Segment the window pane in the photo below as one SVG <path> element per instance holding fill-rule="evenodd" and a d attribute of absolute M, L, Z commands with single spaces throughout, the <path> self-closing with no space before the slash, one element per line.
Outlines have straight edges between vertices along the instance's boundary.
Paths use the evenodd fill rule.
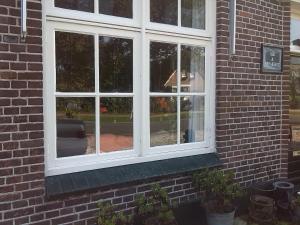
<path fill-rule="evenodd" d="M 161 23 L 173 25 L 177 25 L 178 15 L 178 1 L 176 0 L 150 0 L 150 18 L 151 22 Z"/>
<path fill-rule="evenodd" d="M 56 87 L 57 91 L 66 92 L 94 92 L 94 81 L 95 77 L 94 72 L 94 37 L 90 35 L 85 35 L 72 33 L 62 32 L 55 32 L 56 48 Z"/>
<path fill-rule="evenodd" d="M 181 22 L 183 27 L 187 27 L 199 29 L 205 29 L 205 0 L 181 0 L 181 14 L 182 22 Z"/>
<path fill-rule="evenodd" d="M 177 45 L 175 44 L 160 43 L 156 42 L 151 42 L 150 47 L 150 88 L 151 92 L 177 92 Z"/>
<path fill-rule="evenodd" d="M 184 92 L 203 92 L 205 89 L 205 48 L 199 47 L 185 46 L 181 46 L 181 75 L 180 73 L 181 81 L 181 91 Z"/>
<path fill-rule="evenodd" d="M 150 102 L 150 145 L 151 147 L 176 144 L 177 142 L 177 97 L 151 97 Z"/>
<path fill-rule="evenodd" d="M 132 0 L 99 0 L 99 13 L 109 15 L 121 17 L 132 18 Z"/>
<path fill-rule="evenodd" d="M 111 152 L 116 151 L 133 149 L 133 103 L 132 98 L 122 98 L 110 97 L 100 98 L 100 144 L 100 152 Z"/>
<path fill-rule="evenodd" d="M 88 12 L 94 12 L 94 0 L 55 0 L 55 7 L 58 7 L 67 9 L 83 11 Z"/>
<path fill-rule="evenodd" d="M 133 80 L 133 40 L 129 39 L 116 38 L 110 37 L 99 37 L 99 50 L 100 82 L 100 92 L 132 92 Z"/>
<path fill-rule="evenodd" d="M 95 98 L 57 98 L 56 102 L 57 124 L 57 157 L 66 157 L 80 155 L 91 154 L 96 152 L 95 131 Z"/>
<path fill-rule="evenodd" d="M 296 56 L 292 56 L 291 58 L 291 62 L 290 83 L 290 98 L 289 96 L 290 102 L 290 107 L 289 112 L 291 131 L 291 147 L 292 151 L 297 151 L 299 150 L 300 142 L 300 57 Z"/>
<path fill-rule="evenodd" d="M 292 18 L 291 21 L 291 41 L 293 45 L 297 45 L 300 46 L 300 28 L 299 30 L 300 24 L 300 19 Z"/>
<path fill-rule="evenodd" d="M 200 142 L 204 140 L 204 97 L 200 96 L 190 96 L 186 97 L 182 97 L 181 100 L 181 107 L 180 105 L 181 110 L 180 119 L 181 117 L 180 137 L 181 143 L 183 143 Z"/>

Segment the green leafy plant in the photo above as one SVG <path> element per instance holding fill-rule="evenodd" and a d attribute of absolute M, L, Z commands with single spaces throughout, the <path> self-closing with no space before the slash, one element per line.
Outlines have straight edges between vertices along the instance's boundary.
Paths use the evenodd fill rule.
<path fill-rule="evenodd" d="M 194 174 L 193 177 L 193 183 L 195 187 L 201 191 L 205 191 L 204 200 L 204 204 L 206 208 L 209 212 L 222 213 L 232 212 L 235 208 L 234 203 L 235 200 L 242 196 L 243 192 L 239 184 L 236 184 L 234 180 L 234 174 L 231 172 L 224 173 L 223 171 L 217 169 L 211 170 L 207 169 Z"/>
<path fill-rule="evenodd" d="M 109 202 L 102 202 L 98 204 L 98 207 L 99 211 L 97 217 L 97 221 L 98 225 L 132 225 L 133 223 L 133 219 L 132 215 L 125 215 L 125 214 L 121 212 L 117 212 L 116 214 L 116 208 Z"/>
<path fill-rule="evenodd" d="M 139 225 L 145 224 L 146 225 L 150 224 L 163 225 L 171 225 L 176 224 L 174 215 L 170 205 L 168 195 L 165 189 L 161 188 L 159 184 L 154 184 L 151 189 L 151 191 L 147 196 L 142 195 L 138 195 L 135 202 L 136 204 L 136 211 L 137 221 L 139 221 Z"/>

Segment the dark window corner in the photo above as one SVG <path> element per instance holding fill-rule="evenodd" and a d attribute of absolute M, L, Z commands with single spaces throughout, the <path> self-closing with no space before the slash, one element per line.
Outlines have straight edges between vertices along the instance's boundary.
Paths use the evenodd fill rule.
<path fill-rule="evenodd" d="M 128 186 L 134 183 L 144 183 L 147 181 L 160 178 L 188 174 L 201 169 L 206 168 L 217 167 L 222 165 L 217 153 L 211 153 L 207 154 L 204 154 L 179 158 L 169 159 L 121 166 L 73 173 L 46 177 L 45 186 L 46 184 L 46 198 L 53 198 L 67 194 L 105 188 L 120 187 Z"/>

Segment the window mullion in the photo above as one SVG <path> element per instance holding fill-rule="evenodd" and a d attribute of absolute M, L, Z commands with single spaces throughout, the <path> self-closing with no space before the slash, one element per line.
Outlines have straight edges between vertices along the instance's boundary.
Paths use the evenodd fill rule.
<path fill-rule="evenodd" d="M 99 3 L 98 5 L 99 1 L 100 0 L 94 0 L 94 12 L 95 14 L 99 14 L 99 5 L 98 7 Z"/>
<path fill-rule="evenodd" d="M 181 45 L 180 42 L 177 46 L 178 50 L 177 48 L 177 144 L 180 144 L 180 125 L 181 127 L 180 120 L 180 102 L 181 84 L 181 50 Z"/>
<path fill-rule="evenodd" d="M 94 62 L 95 68 L 95 83 L 96 101 L 96 118 L 95 120 L 96 124 L 95 129 L 96 127 L 96 133 L 95 131 L 96 137 L 96 154 L 99 155 L 100 153 L 100 90 L 99 86 L 100 88 L 99 80 L 100 82 L 99 75 L 100 70 L 99 67 L 99 38 L 97 33 L 95 36 L 94 34 L 95 42 L 95 54 L 94 59 L 95 57 L 95 64 Z M 94 0 L 96 1 L 98 0 Z"/>
<path fill-rule="evenodd" d="M 139 99 L 138 103 L 142 106 L 140 110 L 142 115 L 138 118 L 142 121 L 139 121 L 140 127 L 139 125 L 140 130 L 139 135 L 140 133 L 139 139 L 140 149 L 138 149 L 138 154 L 140 157 L 144 156 L 148 147 L 148 136 L 150 136 L 150 128 L 149 123 L 150 119 L 149 108 L 149 97 L 148 92 L 149 86 L 147 86 L 149 77 L 148 74 L 149 73 L 148 68 L 148 62 L 149 58 L 148 57 L 147 50 L 149 50 L 148 43 L 146 36 L 146 28 L 147 20 L 146 15 L 148 15 L 147 10 L 148 0 L 142 0 L 140 5 L 141 9 L 141 24 L 140 43 L 139 43 L 141 47 L 138 52 L 140 62 L 139 72 L 138 70 L 139 76 L 139 90 L 138 88 L 139 94 Z"/>
<path fill-rule="evenodd" d="M 181 0 L 178 0 L 178 26 L 181 27 Z"/>

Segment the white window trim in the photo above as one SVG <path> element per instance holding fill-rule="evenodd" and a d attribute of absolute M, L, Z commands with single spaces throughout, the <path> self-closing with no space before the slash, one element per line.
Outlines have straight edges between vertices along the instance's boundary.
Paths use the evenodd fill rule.
<path fill-rule="evenodd" d="M 169 25 L 158 26 L 149 22 L 149 13 L 145 13 L 149 0 L 133 0 L 136 5 L 133 11 L 134 19 L 128 19 L 64 9 L 55 8 L 52 0 L 43 0 L 44 5 L 43 16 L 44 96 L 45 132 L 45 156 L 46 176 L 50 176 L 96 169 L 160 160 L 215 152 L 215 64 L 216 60 L 215 56 L 216 34 L 215 30 L 216 24 L 216 0 L 206 0 L 206 31 L 187 28 L 180 28 Z M 134 150 L 115 152 L 107 154 L 96 154 L 76 156 L 63 158 L 56 158 L 56 117 L 55 96 L 85 97 L 90 96 L 99 96 L 99 92 L 91 93 L 55 93 L 55 86 L 55 50 L 55 43 L 54 34 L 55 30 L 95 35 L 95 62 L 98 61 L 98 35 L 130 38 L 134 40 L 133 90 L 133 94 L 125 94 L 125 96 L 133 96 L 134 100 Z M 206 68 L 205 87 L 205 110 L 205 142 L 195 143 L 157 147 L 149 149 L 150 142 L 149 137 L 149 123 L 149 63 L 149 40 L 158 40 L 169 43 L 184 44 L 205 47 L 205 64 Z M 99 67 L 95 63 L 95 86 L 99 88 Z M 96 135 L 99 137 L 99 110 L 96 106 Z M 124 96 L 123 92 L 119 94 L 107 94 L 107 96 Z M 96 138 L 96 149 L 99 149 L 99 138 Z M 141 18 L 141 10 L 148 16 Z M 142 47 L 144 51 L 137 52 Z M 85 18 L 79 21 L 78 18 Z M 118 28 L 117 32 L 114 28 Z M 143 107 L 135 107 L 141 105 Z"/>

